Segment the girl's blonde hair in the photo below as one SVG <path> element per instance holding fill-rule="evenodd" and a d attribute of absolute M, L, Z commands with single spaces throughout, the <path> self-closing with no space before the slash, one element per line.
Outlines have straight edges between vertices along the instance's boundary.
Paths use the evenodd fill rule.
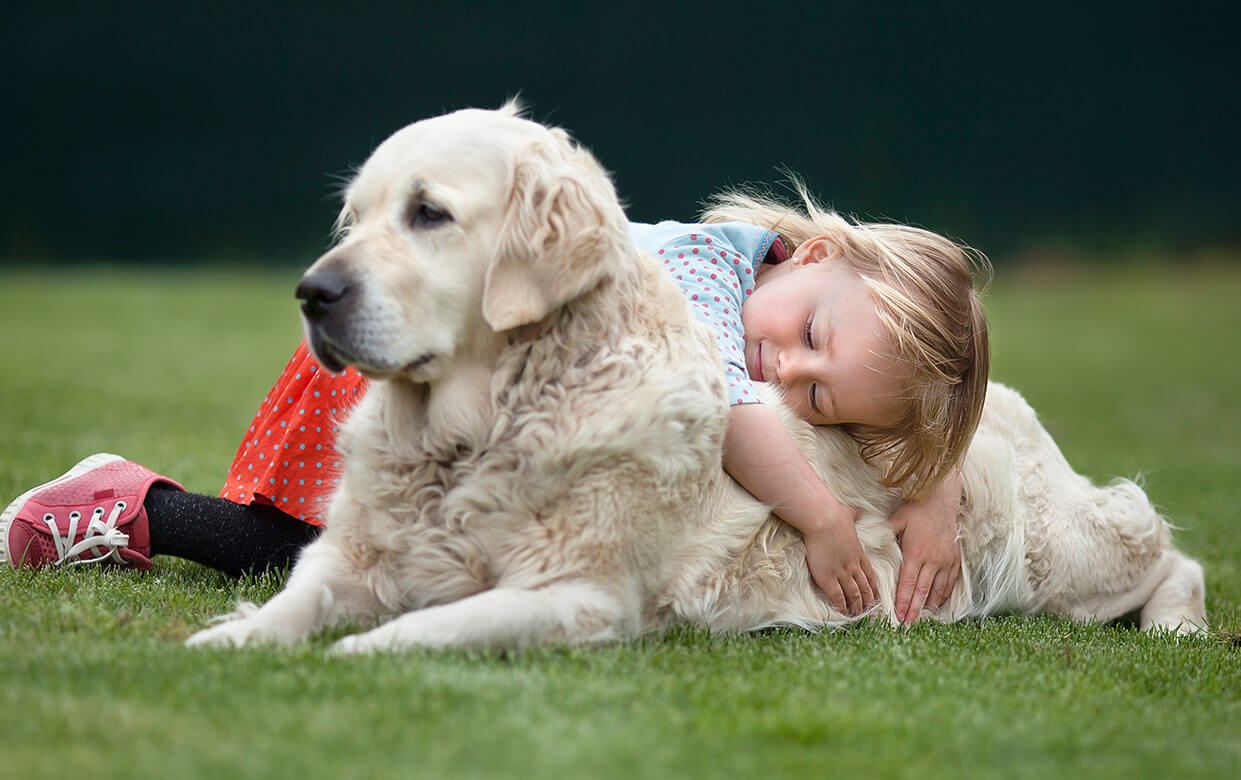
<path fill-rule="evenodd" d="M 791 252 L 809 239 L 825 235 L 843 250 L 841 256 L 867 286 L 888 340 L 897 357 L 911 369 L 912 379 L 904 394 L 901 421 L 893 427 L 882 428 L 853 424 L 841 426 L 860 444 L 863 458 L 882 467 L 883 484 L 900 487 L 908 498 L 923 497 L 960 463 L 981 416 L 986 393 L 989 365 L 988 331 L 979 292 L 989 279 L 991 267 L 984 254 L 929 231 L 905 225 L 851 221 L 819 205 L 799 179 L 793 178 L 791 184 L 802 203 L 799 209 L 770 195 L 745 189 L 724 191 L 710 198 L 701 217 L 704 222 L 740 221 L 777 231 Z"/>

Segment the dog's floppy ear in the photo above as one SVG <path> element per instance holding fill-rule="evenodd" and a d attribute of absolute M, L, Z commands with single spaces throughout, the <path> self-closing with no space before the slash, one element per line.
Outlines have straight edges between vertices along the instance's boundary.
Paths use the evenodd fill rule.
<path fill-rule="evenodd" d="M 496 332 L 539 321 L 604 280 L 626 243 L 627 224 L 608 176 L 589 153 L 573 145 L 563 131 L 553 129 L 551 142 L 538 142 L 519 152 L 515 165 L 513 185 L 496 251 L 487 270 L 483 298 L 483 316 Z"/>

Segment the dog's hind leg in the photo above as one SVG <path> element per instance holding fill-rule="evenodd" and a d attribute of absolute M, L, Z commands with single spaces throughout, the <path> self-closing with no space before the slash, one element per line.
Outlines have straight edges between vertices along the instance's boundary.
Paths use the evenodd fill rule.
<path fill-rule="evenodd" d="M 1192 633 L 1205 628 L 1204 583 L 1200 565 L 1175 550 L 1168 549 L 1150 567 L 1143 577 L 1126 590 L 1093 596 L 1073 604 L 1065 611 L 1077 620 L 1110 620 L 1140 609 L 1140 627 L 1144 630 L 1163 628 L 1181 633 Z"/>
<path fill-rule="evenodd" d="M 375 594 L 364 586 L 365 578 L 349 561 L 334 541 L 322 537 L 304 549 L 294 568 L 284 589 L 263 606 L 244 605 L 216 625 L 195 634 L 186 642 L 190 646 L 241 646 L 248 643 L 292 644 L 323 628 L 350 618 L 372 617 L 381 611 L 382 606 Z"/>
<path fill-rule="evenodd" d="M 516 649 L 535 644 L 594 644 L 618 639 L 638 633 L 637 607 L 628 608 L 618 596 L 592 584 L 570 581 L 532 590 L 506 587 L 491 589 L 449 604 L 431 607 L 404 615 L 368 632 L 343 638 L 333 649 L 338 653 L 362 653 L 420 647 L 456 647 L 482 649 Z"/>
<path fill-rule="evenodd" d="M 1164 556 L 1170 563 L 1167 576 L 1160 582 L 1140 612 L 1140 626 L 1143 630 L 1162 629 L 1174 631 L 1179 634 L 1194 633 L 1205 629 L 1207 624 L 1204 600 L 1205 588 L 1202 568 L 1197 562 L 1171 549 Z"/>

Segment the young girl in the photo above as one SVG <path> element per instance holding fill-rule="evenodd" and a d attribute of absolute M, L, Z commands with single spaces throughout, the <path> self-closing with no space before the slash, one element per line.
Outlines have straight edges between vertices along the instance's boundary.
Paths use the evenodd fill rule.
<path fill-rule="evenodd" d="M 884 484 L 901 487 L 909 501 L 891 518 L 905 552 L 896 604 L 898 618 L 912 623 L 924 605 L 936 609 L 951 591 L 960 567 L 955 537 L 961 486 L 955 471 L 980 417 L 986 387 L 988 356 L 986 324 L 971 274 L 971 252 L 929 231 L 889 224 L 855 224 L 817 206 L 799 183 L 805 211 L 736 191 L 718 196 L 698 224 L 632 225 L 634 243 L 663 261 L 698 316 L 716 331 L 727 373 L 731 404 L 723 464 L 738 482 L 804 535 L 811 575 L 837 609 L 857 615 L 875 600 L 874 576 L 854 529 L 855 511 L 841 503 L 815 474 L 776 417 L 755 395 L 754 380 L 777 384 L 792 410 L 813 424 L 841 425 L 860 443 L 864 457 L 882 469 Z M 185 493 L 173 480 L 113 455 L 90 456 L 61 477 L 19 496 L 0 516 L 0 559 L 16 566 L 109 562 L 146 569 L 155 553 L 181 556 L 232 574 L 286 565 L 318 532 L 341 463 L 332 445 L 340 417 L 365 391 L 366 380 L 351 368 L 335 376 L 320 368 L 302 343 L 263 403 L 240 445 L 220 498 Z"/>

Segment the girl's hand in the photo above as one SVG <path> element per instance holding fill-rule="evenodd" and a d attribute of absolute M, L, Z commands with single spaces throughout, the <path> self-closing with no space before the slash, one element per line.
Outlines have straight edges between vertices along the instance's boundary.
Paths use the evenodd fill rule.
<path fill-rule="evenodd" d="M 959 473 L 953 472 L 926 498 L 905 503 L 889 519 L 901 547 L 903 557 L 895 603 L 895 616 L 908 626 L 917 620 L 923 608 L 934 610 L 941 607 L 954 588 L 960 573 L 961 555 L 957 537 L 957 517 L 962 494 L 962 485 Z"/>
<path fill-rule="evenodd" d="M 807 562 L 813 580 L 824 593 L 838 612 L 852 616 L 859 615 L 874 603 L 878 590 L 871 564 L 862 547 L 854 525 L 858 511 L 842 506 L 846 511 L 837 513 L 826 522 L 803 531 Z"/>
<path fill-rule="evenodd" d="M 877 588 L 870 562 L 863 550 L 855 528 L 858 511 L 843 504 L 820 479 L 797 447 L 774 411 L 761 404 L 739 404 L 730 409 L 723 459 L 724 467 L 734 479 L 760 501 L 770 506 L 778 516 L 803 534 L 811 576 L 839 613 L 859 615 L 874 601 Z"/>

